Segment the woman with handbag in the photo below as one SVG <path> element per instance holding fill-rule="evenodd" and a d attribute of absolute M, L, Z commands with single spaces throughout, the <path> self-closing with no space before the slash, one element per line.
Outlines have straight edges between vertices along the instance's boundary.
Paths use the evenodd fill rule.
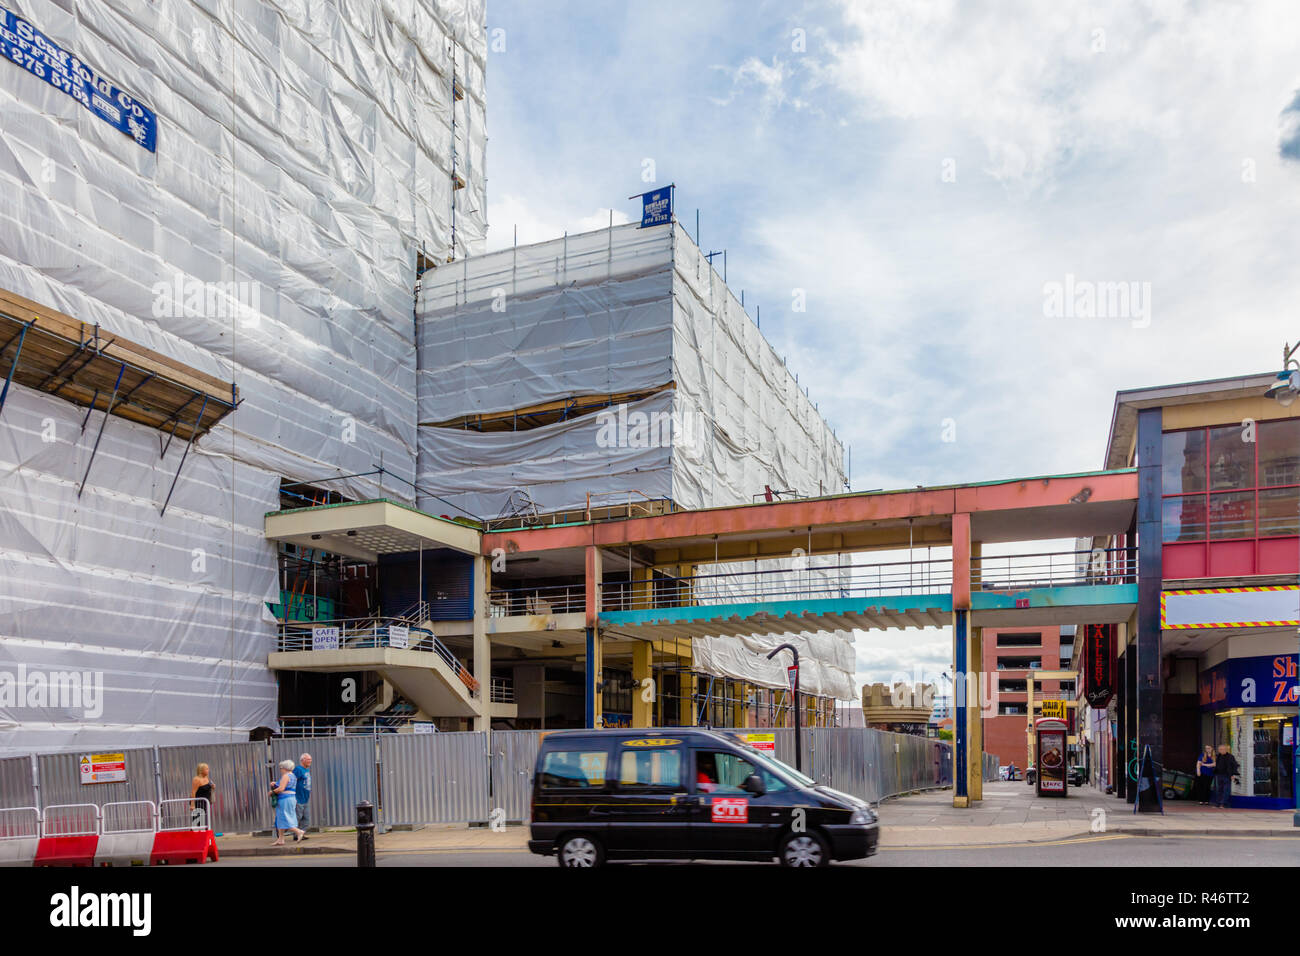
<path fill-rule="evenodd" d="M 284 846 L 284 832 L 290 830 L 295 833 L 295 842 L 301 842 L 305 832 L 297 827 L 296 800 L 296 778 L 292 772 L 295 765 L 293 760 L 285 760 L 278 765 L 281 774 L 278 784 L 272 787 L 270 793 L 272 804 L 275 808 L 275 822 L 276 840 L 270 846 Z"/>

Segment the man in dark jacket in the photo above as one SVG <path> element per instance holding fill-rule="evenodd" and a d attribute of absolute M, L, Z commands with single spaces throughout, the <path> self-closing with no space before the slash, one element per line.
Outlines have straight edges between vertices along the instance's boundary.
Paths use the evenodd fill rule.
<path fill-rule="evenodd" d="M 1226 808 L 1230 807 L 1232 780 L 1239 776 L 1239 765 L 1226 744 L 1220 744 L 1217 749 L 1217 756 L 1215 764 L 1213 786 L 1213 803 L 1215 807 Z"/>

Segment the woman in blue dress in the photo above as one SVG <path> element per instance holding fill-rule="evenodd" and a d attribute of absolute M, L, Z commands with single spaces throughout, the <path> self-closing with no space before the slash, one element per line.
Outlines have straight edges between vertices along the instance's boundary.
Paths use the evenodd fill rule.
<path fill-rule="evenodd" d="M 278 784 L 269 791 L 276 798 L 274 826 L 277 840 L 270 846 L 284 846 L 284 831 L 293 831 L 295 835 L 295 842 L 300 842 L 305 832 L 297 827 L 296 796 L 296 778 L 292 772 L 294 765 L 293 760 L 285 760 L 278 765 L 281 774 Z"/>

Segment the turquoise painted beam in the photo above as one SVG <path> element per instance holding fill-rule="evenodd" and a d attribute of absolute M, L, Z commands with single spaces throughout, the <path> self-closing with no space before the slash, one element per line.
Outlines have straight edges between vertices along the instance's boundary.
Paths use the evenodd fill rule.
<path fill-rule="evenodd" d="M 1022 590 L 972 591 L 971 599 L 973 611 L 1012 609 L 1019 607 L 1040 608 L 1084 607 L 1132 604 L 1137 605 L 1138 584 L 1114 584 L 1110 585 L 1074 585 L 1070 586 L 1027 588 Z"/>
<path fill-rule="evenodd" d="M 602 612 L 600 618 L 602 625 L 623 626 L 658 624 L 689 623 L 695 621 L 735 617 L 744 619 L 763 614 L 773 617 L 783 617 L 787 614 L 802 615 L 832 615 L 855 614 L 876 610 L 899 612 L 935 610 L 951 613 L 951 595 L 947 593 L 917 595 L 891 595 L 857 598 L 795 600 L 730 604 L 718 604 Z"/>

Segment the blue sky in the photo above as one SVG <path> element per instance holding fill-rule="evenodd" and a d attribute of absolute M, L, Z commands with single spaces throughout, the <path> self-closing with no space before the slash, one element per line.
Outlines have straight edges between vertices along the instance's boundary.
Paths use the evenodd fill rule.
<path fill-rule="evenodd" d="M 1300 3 L 1194 3 L 1175 0 L 995 3 L 896 0 L 810 3 L 488 1 L 487 24 L 506 44 L 487 60 L 489 247 L 540 240 L 640 214 L 626 196 L 669 181 L 677 183 L 677 215 L 691 227 L 700 208 L 703 246 L 728 250 L 729 283 L 762 309 L 763 330 L 852 450 L 854 488 L 900 487 L 1088 469 L 1101 466 L 1115 390 L 1271 370 L 1284 341 L 1300 339 L 1300 214 Z M 1045 315 L 1048 288 L 1073 283 L 1124 283 L 1137 296 L 1121 316 Z M 947 657 L 947 639 L 938 633 L 859 642 L 860 676 Z M 807 313 L 790 311 L 794 289 L 806 290 Z M 645 159 L 655 161 L 655 184 L 640 179 Z"/>

